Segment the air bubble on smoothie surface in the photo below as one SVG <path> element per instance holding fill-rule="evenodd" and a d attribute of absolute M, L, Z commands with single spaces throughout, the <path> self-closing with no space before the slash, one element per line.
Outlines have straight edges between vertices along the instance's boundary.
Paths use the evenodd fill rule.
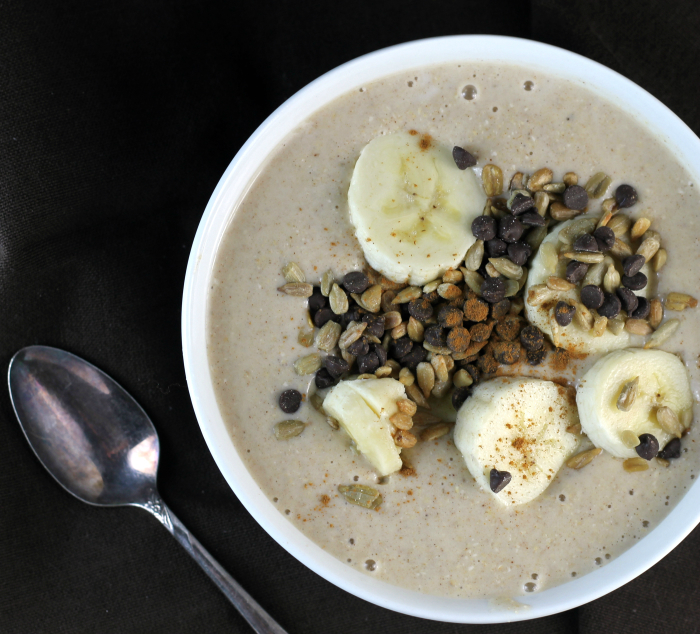
<path fill-rule="evenodd" d="M 412 87 L 413 85 L 413 81 L 408 81 L 407 83 L 408 87 Z"/>
<path fill-rule="evenodd" d="M 528 593 L 534 592 L 537 588 L 537 584 L 533 582 L 528 582 L 524 584 L 525 593 L 526 592 L 530 592 Z"/>
<path fill-rule="evenodd" d="M 474 100 L 478 92 L 477 89 L 474 85 L 467 85 L 463 87 L 461 93 L 462 97 L 467 100 Z"/>
<path fill-rule="evenodd" d="M 596 560 L 595 561 L 596 565 L 601 565 L 602 563 L 602 558 L 598 557 L 594 559 Z"/>
<path fill-rule="evenodd" d="M 377 568 L 377 564 L 375 560 L 369 559 L 367 560 L 366 560 L 364 564 L 366 569 L 369 571 L 375 571 Z"/>
<path fill-rule="evenodd" d="M 533 89 L 534 85 L 534 84 L 532 81 L 528 80 L 524 82 L 523 87 L 526 91 L 530 91 Z"/>

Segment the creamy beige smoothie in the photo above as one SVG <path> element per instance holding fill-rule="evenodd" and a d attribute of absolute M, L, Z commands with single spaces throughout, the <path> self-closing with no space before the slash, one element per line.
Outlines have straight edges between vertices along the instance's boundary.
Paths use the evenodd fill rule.
<path fill-rule="evenodd" d="M 353 450 L 344 431 L 334 431 L 308 401 L 314 391 L 313 376 L 296 376 L 292 362 L 311 351 L 297 343 L 298 329 L 306 324 L 306 300 L 277 293 L 283 265 L 296 261 L 314 285 L 328 268 L 339 278 L 366 265 L 349 219 L 347 193 L 354 166 L 362 148 L 377 135 L 414 129 L 448 146 L 464 146 L 478 158 L 477 168 L 493 162 L 502 168 L 506 181 L 518 170 L 529 173 L 547 165 L 559 182 L 567 171 L 577 172 L 581 183 L 600 170 L 613 177 L 611 192 L 622 182 L 635 186 L 641 199 L 629 212 L 633 218 L 644 214 L 661 234 L 669 259 L 659 276 L 658 294 L 681 291 L 693 294 L 700 288 L 698 186 L 664 143 L 639 122 L 581 85 L 515 66 L 466 63 L 418 69 L 366 85 L 312 115 L 297 131 L 281 142 L 237 209 L 231 209 L 231 223 L 219 248 L 208 306 L 208 355 L 219 406 L 239 454 L 264 493 L 301 532 L 347 565 L 386 582 L 426 593 L 454 597 L 512 596 L 546 589 L 603 566 L 653 530 L 681 498 L 697 474 L 700 461 L 693 427 L 683 439 L 683 455 L 666 468 L 652 461 L 648 470 L 636 473 L 624 472 L 620 460 L 603 453 L 583 470 L 563 468 L 541 496 L 522 506 L 507 508 L 477 486 L 449 435 L 402 452 L 415 469 L 415 475 L 394 474 L 380 482 L 372 466 Z M 682 326 L 661 348 L 681 354 L 690 374 L 696 404 L 700 382 L 698 312 L 687 310 L 673 314 Z M 384 502 L 377 511 L 351 505 L 337 493 L 339 484 L 365 484 L 380 488 Z M 288 417 L 310 422 L 302 434 L 287 441 L 276 441 L 272 426 Z M 277 405 L 280 391 L 294 387 L 307 397 L 297 413 L 286 416 Z M 520 365 L 511 371 L 554 379 L 551 368 Z M 589 356 L 568 372 L 574 382 L 598 357 Z"/>

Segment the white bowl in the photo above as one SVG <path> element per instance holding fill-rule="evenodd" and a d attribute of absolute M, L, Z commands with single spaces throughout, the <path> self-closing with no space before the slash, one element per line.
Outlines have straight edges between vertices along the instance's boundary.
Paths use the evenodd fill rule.
<path fill-rule="evenodd" d="M 389 609 L 427 619 L 464 623 L 496 623 L 541 617 L 577 607 L 612 591 L 649 569 L 681 541 L 700 521 L 700 490 L 697 481 L 657 528 L 605 567 L 556 587 L 517 599 L 530 607 L 519 611 L 486 601 L 437 597 L 403 589 L 372 578 L 345 565 L 321 549 L 284 518 L 258 486 L 239 457 L 218 409 L 208 363 L 205 329 L 207 298 L 216 252 L 231 216 L 269 153 L 309 115 L 340 96 L 380 77 L 432 64 L 469 60 L 496 61 L 525 66 L 582 83 L 640 120 L 658 136 L 664 138 L 681 162 L 685 163 L 695 180 L 700 180 L 700 141 L 676 115 L 643 89 L 617 73 L 593 61 L 555 47 L 520 39 L 490 36 L 455 36 L 417 41 L 377 51 L 347 63 L 315 80 L 280 106 L 245 143 L 222 176 L 204 212 L 191 251 L 185 279 L 182 314 L 183 353 L 188 384 L 195 411 L 205 439 L 217 465 L 237 496 L 257 521 L 288 552 L 330 582 L 359 597 Z"/>

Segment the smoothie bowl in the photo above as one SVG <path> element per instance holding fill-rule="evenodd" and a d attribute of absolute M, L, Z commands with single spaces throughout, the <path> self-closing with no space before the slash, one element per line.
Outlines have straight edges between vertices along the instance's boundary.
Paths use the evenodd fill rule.
<path fill-rule="evenodd" d="M 488 623 L 539 617 L 578 606 L 615 589 L 646 570 L 679 543 L 700 521 L 700 490 L 693 481 L 700 465 L 693 420 L 700 382 L 697 295 L 700 267 L 697 263 L 700 143 L 687 126 L 648 93 L 605 67 L 562 50 L 529 41 L 485 36 L 464 36 L 414 42 L 374 53 L 337 68 L 300 91 L 267 119 L 234 158 L 211 197 L 195 238 L 186 276 L 183 306 L 183 347 L 189 387 L 200 426 L 215 460 L 235 493 L 264 529 L 289 552 L 324 578 L 359 597 L 399 612 L 442 621 Z"/>

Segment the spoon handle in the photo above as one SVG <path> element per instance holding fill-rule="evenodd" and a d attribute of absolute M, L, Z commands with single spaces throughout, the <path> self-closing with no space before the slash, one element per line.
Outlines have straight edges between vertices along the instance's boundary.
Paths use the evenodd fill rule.
<path fill-rule="evenodd" d="M 257 634 L 288 634 L 221 566 L 180 521 L 157 494 L 151 497 L 148 503 L 142 506 L 156 517 L 193 558 L 212 580 L 246 620 Z"/>

